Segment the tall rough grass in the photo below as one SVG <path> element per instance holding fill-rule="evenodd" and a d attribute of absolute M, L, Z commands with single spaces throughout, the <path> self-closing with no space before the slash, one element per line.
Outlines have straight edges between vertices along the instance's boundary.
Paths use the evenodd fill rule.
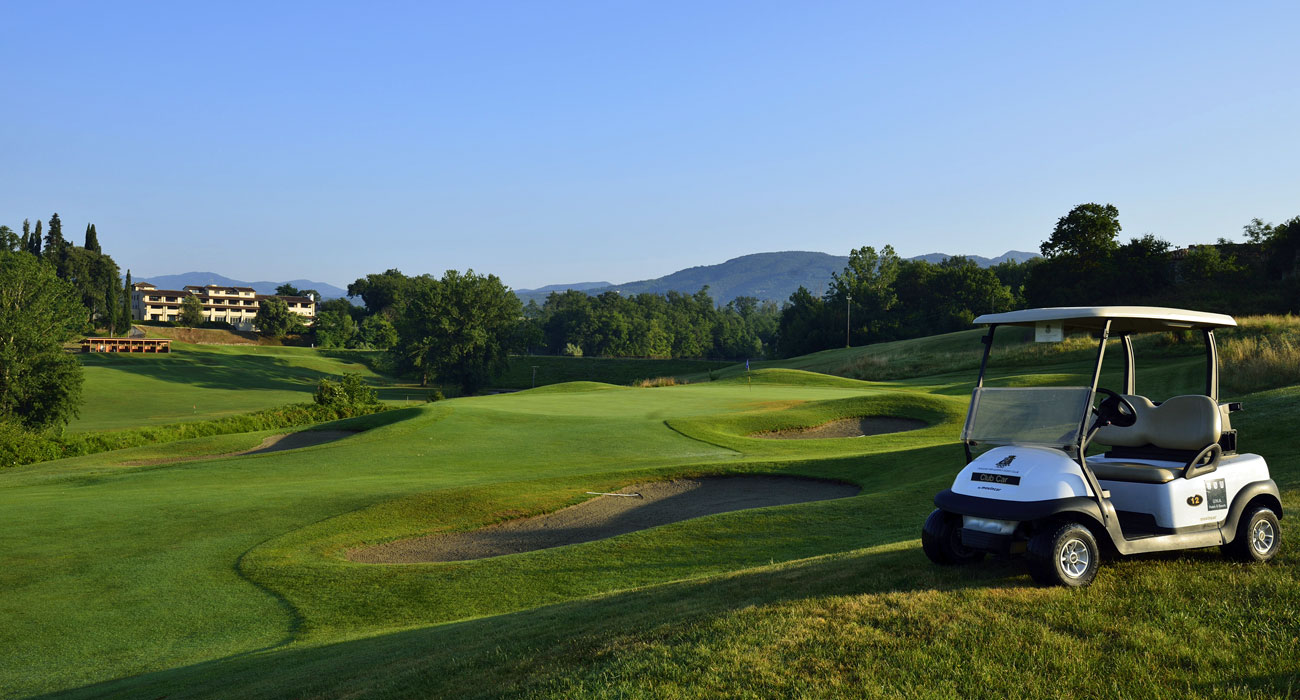
<path fill-rule="evenodd" d="M 1220 357 L 1222 386 L 1225 390 L 1238 394 L 1291 385 L 1300 384 L 1300 316 L 1290 315 L 1238 317 L 1238 327 L 1216 331 Z M 978 369 L 983 349 L 976 344 L 968 352 L 918 352 L 907 347 L 887 352 L 862 354 L 845 363 L 832 373 L 867 380 L 889 380 Z M 1020 343 L 995 346 L 990 366 L 1029 365 L 1088 360 L 1096 350 L 1096 340 L 1083 334 L 1069 337 L 1062 343 Z M 1200 333 L 1187 332 L 1134 337 L 1136 353 L 1148 356 L 1183 356 L 1200 354 L 1203 348 Z"/>
<path fill-rule="evenodd" d="M 635 386 L 645 388 L 671 386 L 675 386 L 680 383 L 675 377 L 668 376 L 664 377 L 659 377 L 640 380 Z"/>
<path fill-rule="evenodd" d="M 1221 383 L 1235 393 L 1245 393 L 1291 385 L 1300 384 L 1300 317 L 1291 314 L 1238 318 L 1239 327 L 1218 332 L 1221 369 Z"/>

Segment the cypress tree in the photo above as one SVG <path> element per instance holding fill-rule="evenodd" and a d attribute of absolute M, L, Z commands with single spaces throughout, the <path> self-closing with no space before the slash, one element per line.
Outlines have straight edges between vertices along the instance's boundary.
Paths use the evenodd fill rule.
<path fill-rule="evenodd" d="M 88 223 L 85 235 L 85 240 L 84 247 L 96 253 L 103 253 L 97 238 L 97 233 L 93 224 Z"/>
<path fill-rule="evenodd" d="M 53 213 L 49 221 L 49 229 L 46 234 L 45 243 L 45 251 L 47 256 L 62 254 L 66 245 L 66 241 L 63 237 L 61 226 L 61 221 L 57 213 Z"/>
<path fill-rule="evenodd" d="M 29 252 L 31 247 L 30 240 L 30 223 L 28 219 L 24 219 L 22 226 L 22 234 L 20 251 Z"/>
<path fill-rule="evenodd" d="M 121 306 L 117 321 L 117 330 L 120 335 L 126 335 L 130 329 L 132 318 L 132 283 L 130 269 L 126 273 Z"/>
<path fill-rule="evenodd" d="M 40 256 L 42 252 L 42 222 L 38 218 L 35 228 L 34 233 L 31 238 L 29 250 L 33 255 Z"/>

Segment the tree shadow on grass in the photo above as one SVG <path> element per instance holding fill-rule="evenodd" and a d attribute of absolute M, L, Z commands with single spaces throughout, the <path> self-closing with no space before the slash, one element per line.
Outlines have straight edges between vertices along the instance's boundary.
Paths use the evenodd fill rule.
<path fill-rule="evenodd" d="M 365 694 L 430 697 L 488 697 L 519 691 L 521 685 L 546 682 L 537 671 L 562 673 L 624 644 L 633 644 L 655 630 L 725 614 L 748 607 L 822 597 L 917 591 L 1004 588 L 1025 585 L 1019 567 L 1001 561 L 967 569 L 942 569 L 929 564 L 918 547 L 893 545 L 883 550 L 861 550 L 699 580 L 664 584 L 627 592 L 578 600 L 514 613 L 314 647 L 287 647 L 271 649 L 89 686 L 44 697 L 201 697 L 205 696 L 274 697 L 332 697 Z"/>
<path fill-rule="evenodd" d="M 242 355 L 191 353 L 174 353 L 163 357 L 132 357 L 96 358 L 86 362 L 87 366 L 119 371 L 155 380 L 179 383 L 202 388 L 233 390 L 259 389 L 264 390 L 299 391 L 312 390 L 319 379 L 338 375 L 294 364 L 278 356 L 251 354 Z"/>

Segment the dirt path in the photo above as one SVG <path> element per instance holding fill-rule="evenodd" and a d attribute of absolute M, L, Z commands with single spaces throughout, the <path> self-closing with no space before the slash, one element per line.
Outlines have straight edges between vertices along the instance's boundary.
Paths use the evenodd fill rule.
<path fill-rule="evenodd" d="M 633 485 L 619 491 L 626 494 L 640 493 L 642 497 L 598 496 L 577 505 L 544 515 L 506 522 L 476 531 L 433 535 L 352 550 L 347 555 L 351 561 L 370 563 L 446 562 L 478 559 L 592 541 L 702 516 L 738 510 L 848 497 L 858 494 L 860 487 L 837 482 L 789 477 L 765 476 L 737 476 L 679 480 Z"/>
<path fill-rule="evenodd" d="M 875 416 L 869 417 L 842 419 L 814 427 L 783 430 L 752 434 L 748 437 L 768 439 L 815 439 L 859 437 L 920 429 L 929 426 L 925 421 L 908 418 Z"/>
<path fill-rule="evenodd" d="M 251 449 L 237 452 L 181 457 L 167 457 L 121 462 L 127 466 L 147 466 L 238 456 L 259 454 L 307 447 L 335 441 L 357 434 L 353 431 L 323 430 L 321 431 L 306 431 L 268 436 L 257 446 Z"/>

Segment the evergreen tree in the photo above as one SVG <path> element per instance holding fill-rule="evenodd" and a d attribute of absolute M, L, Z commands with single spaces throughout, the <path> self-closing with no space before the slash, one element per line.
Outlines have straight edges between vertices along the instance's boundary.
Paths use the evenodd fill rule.
<path fill-rule="evenodd" d="M 97 239 L 97 233 L 93 224 L 88 224 L 86 230 L 84 247 L 88 250 L 98 253 L 102 253 L 101 247 Z"/>
<path fill-rule="evenodd" d="M 14 231 L 7 226 L 0 224 L 0 251 L 5 252 L 12 252 L 19 249 L 19 237 Z"/>
<path fill-rule="evenodd" d="M 28 252 L 39 257 L 42 252 L 42 222 L 38 219 L 36 223 L 34 233 L 30 238 Z"/>
<path fill-rule="evenodd" d="M 193 294 L 187 294 L 182 300 L 180 311 L 177 317 L 177 321 L 178 325 L 189 327 L 199 327 L 205 320 L 202 304 L 197 296 Z"/>
<path fill-rule="evenodd" d="M 30 251 L 31 247 L 30 239 L 31 237 L 31 229 L 29 220 L 24 219 L 22 226 L 22 236 L 19 251 Z"/>
<path fill-rule="evenodd" d="M 124 335 L 128 333 L 131 327 L 132 315 L 132 282 L 130 270 L 128 268 L 125 278 L 120 309 L 117 320 L 116 330 L 119 335 Z"/>
<path fill-rule="evenodd" d="M 46 234 L 45 241 L 45 252 L 47 256 L 61 256 L 64 252 L 67 243 L 62 234 L 61 221 L 58 214 L 54 212 L 49 221 L 49 228 Z"/>

